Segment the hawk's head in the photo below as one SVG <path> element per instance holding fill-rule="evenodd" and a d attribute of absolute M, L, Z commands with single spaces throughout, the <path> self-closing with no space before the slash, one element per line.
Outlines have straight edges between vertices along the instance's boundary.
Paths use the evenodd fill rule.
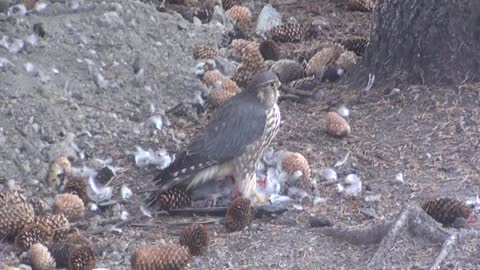
<path fill-rule="evenodd" d="M 258 98 L 267 108 L 271 108 L 275 105 L 277 101 L 279 96 L 279 92 L 278 90 L 281 84 L 281 83 L 275 73 L 269 70 L 267 71 L 263 71 L 258 73 L 252 78 L 247 87 L 246 90 L 248 92 L 254 93 Z"/>

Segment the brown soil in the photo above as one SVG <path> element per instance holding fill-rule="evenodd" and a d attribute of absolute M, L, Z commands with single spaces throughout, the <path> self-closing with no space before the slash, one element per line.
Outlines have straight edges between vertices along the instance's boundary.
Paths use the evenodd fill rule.
<path fill-rule="evenodd" d="M 241 232 L 227 234 L 217 217 L 175 217 L 163 216 L 153 219 L 143 216 L 137 208 L 151 185 L 150 181 L 157 172 L 153 169 L 138 169 L 125 154 L 125 149 L 133 150 L 136 144 L 145 148 L 166 146 L 172 153 L 178 150 L 168 135 L 155 134 L 133 142 L 120 133 L 110 141 L 95 141 L 95 157 L 113 157 L 117 166 L 127 167 L 127 171 L 119 175 L 112 184 L 118 191 L 124 182 L 134 191 L 133 201 L 120 203 L 132 215 L 128 223 L 116 219 L 113 209 L 105 206 L 101 215 L 89 214 L 89 218 L 74 224 L 99 246 L 100 250 L 97 266 L 113 269 L 129 269 L 129 256 L 135 247 L 142 244 L 178 244 L 178 233 L 185 224 L 200 222 L 208 224 L 211 242 L 207 255 L 195 258 L 187 269 L 363 269 L 377 249 L 377 245 L 355 246 L 323 235 L 308 226 L 308 219 L 314 215 L 325 215 L 337 225 L 352 226 L 364 226 L 393 220 L 406 205 L 422 203 L 425 199 L 447 196 L 462 200 L 480 193 L 480 136 L 480 85 L 461 85 L 455 88 L 436 89 L 420 86 L 413 86 L 388 93 L 374 87 L 368 92 L 339 84 L 329 85 L 323 98 L 303 104 L 285 101 L 280 104 L 283 124 L 274 144 L 305 155 L 313 170 L 312 177 L 318 178 L 320 194 L 327 201 L 314 206 L 310 203 L 303 204 L 301 210 L 291 209 L 282 215 L 255 219 L 251 227 Z M 272 0 L 274 6 L 285 16 L 293 16 L 304 24 L 318 19 L 327 21 L 330 26 L 322 30 L 318 39 L 307 43 L 331 41 L 354 35 L 368 35 L 372 14 L 346 11 L 346 1 L 323 0 L 317 1 Z M 403 237 L 389 259 L 392 269 L 423 269 L 431 263 L 440 246 L 420 242 L 410 237 Z M 336 186 L 320 182 L 319 169 L 332 166 L 348 154 L 347 161 L 336 170 L 341 181 L 350 173 L 357 173 L 363 181 L 362 195 L 357 198 L 349 198 L 337 193 Z M 352 128 L 352 135 L 344 139 L 332 138 L 325 133 L 323 119 L 327 112 L 335 109 L 344 104 L 350 111 L 349 123 Z M 381 200 L 367 203 L 365 197 L 380 194 Z M 405 184 L 395 183 L 395 175 L 403 173 Z M 193 121 L 189 121 L 182 127 L 190 129 L 198 125 Z M 474 223 L 473 228 L 480 228 L 480 223 Z M 470 258 L 460 254 L 464 260 Z"/>

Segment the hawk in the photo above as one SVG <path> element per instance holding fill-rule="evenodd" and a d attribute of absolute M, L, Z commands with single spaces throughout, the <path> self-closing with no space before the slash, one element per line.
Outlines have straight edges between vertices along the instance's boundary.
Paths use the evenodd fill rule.
<path fill-rule="evenodd" d="M 256 172 L 255 167 L 256 163 L 278 132 L 281 119 L 280 112 L 277 102 L 279 95 L 279 88 L 281 84 L 277 76 L 271 71 L 263 71 L 256 74 L 247 85 L 246 89 L 233 97 L 216 111 L 214 115 L 204 129 L 195 136 L 185 150 L 165 169 L 154 178 L 157 188 L 146 201 L 147 206 L 151 207 L 164 192 L 176 187 L 181 187 L 191 191 L 195 188 L 209 181 L 215 181 L 224 180 L 229 177 L 233 177 L 237 194 L 258 203 L 266 202 L 268 198 L 259 194 L 256 189 Z"/>

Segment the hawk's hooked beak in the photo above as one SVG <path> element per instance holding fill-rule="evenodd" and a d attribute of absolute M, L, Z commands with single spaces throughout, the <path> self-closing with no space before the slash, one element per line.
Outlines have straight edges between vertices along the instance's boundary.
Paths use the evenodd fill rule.
<path fill-rule="evenodd" d="M 282 85 L 280 81 L 275 81 L 274 84 L 275 84 L 275 88 L 278 90 L 281 86 Z"/>

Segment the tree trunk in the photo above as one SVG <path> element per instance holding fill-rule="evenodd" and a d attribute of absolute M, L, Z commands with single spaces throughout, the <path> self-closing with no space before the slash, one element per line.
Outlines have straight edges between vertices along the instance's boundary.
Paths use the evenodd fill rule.
<path fill-rule="evenodd" d="M 360 63 L 359 69 L 352 79 L 364 82 L 369 73 L 375 75 L 375 84 L 396 86 L 409 84 L 448 85 L 480 81 L 480 0 L 378 0 L 373 15 L 373 23 L 369 44 Z"/>

